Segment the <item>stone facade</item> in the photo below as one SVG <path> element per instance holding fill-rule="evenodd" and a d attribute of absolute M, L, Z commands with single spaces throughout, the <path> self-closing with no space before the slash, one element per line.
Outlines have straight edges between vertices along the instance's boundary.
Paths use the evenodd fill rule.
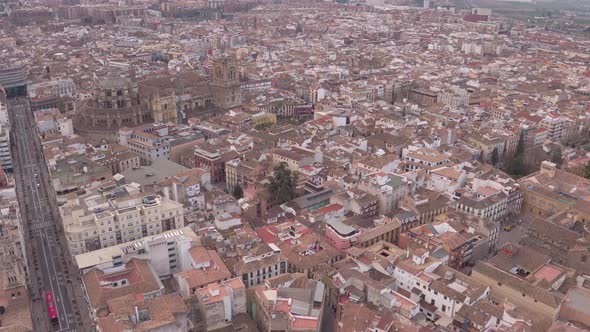
<path fill-rule="evenodd" d="M 233 58 L 219 58 L 214 60 L 213 71 L 213 80 L 211 86 L 214 102 L 216 106 L 222 109 L 229 109 L 241 105 L 241 96 L 239 72 L 239 68 L 237 60 Z"/>
<path fill-rule="evenodd" d="M 142 123 L 151 121 L 151 114 L 149 110 L 140 107 L 137 86 L 127 79 L 121 78 L 109 78 L 102 82 L 97 92 L 96 96 L 87 101 L 82 108 L 81 113 L 77 119 L 75 128 L 79 131 L 107 131 L 114 132 L 121 127 L 126 126 L 132 127 Z"/>

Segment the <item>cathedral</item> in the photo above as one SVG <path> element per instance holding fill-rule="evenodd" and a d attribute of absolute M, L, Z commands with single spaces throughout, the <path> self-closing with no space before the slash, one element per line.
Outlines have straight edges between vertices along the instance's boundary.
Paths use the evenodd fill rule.
<path fill-rule="evenodd" d="M 235 58 L 225 57 L 213 59 L 212 78 L 208 79 L 201 77 L 194 72 L 186 72 L 135 82 L 130 79 L 110 76 L 101 83 L 93 96 L 83 104 L 78 115 L 74 120 L 76 133 L 93 140 L 116 141 L 116 134 L 121 127 L 131 127 L 146 123 L 182 123 L 188 118 L 188 114 L 198 113 L 202 111 L 221 113 L 240 105 L 242 99 L 240 85 L 239 64 Z"/>

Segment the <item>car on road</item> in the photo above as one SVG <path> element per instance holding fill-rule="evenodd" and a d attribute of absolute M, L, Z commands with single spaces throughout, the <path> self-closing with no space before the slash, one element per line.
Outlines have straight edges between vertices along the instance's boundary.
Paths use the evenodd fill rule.
<path fill-rule="evenodd" d="M 38 176 L 37 172 L 36 174 L 35 172 L 34 177 L 37 178 Z"/>
<path fill-rule="evenodd" d="M 506 225 L 505 227 L 504 225 L 504 231 L 509 232 L 513 229 L 512 228 L 510 225 Z"/>

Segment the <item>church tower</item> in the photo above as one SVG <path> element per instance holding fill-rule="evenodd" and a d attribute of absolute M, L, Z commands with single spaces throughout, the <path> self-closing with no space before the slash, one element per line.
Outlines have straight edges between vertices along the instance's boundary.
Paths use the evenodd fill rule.
<path fill-rule="evenodd" d="M 225 110 L 241 105 L 241 97 L 239 73 L 239 67 L 236 58 L 224 57 L 213 60 L 213 79 L 211 85 L 211 89 L 215 105 L 220 108 Z"/>

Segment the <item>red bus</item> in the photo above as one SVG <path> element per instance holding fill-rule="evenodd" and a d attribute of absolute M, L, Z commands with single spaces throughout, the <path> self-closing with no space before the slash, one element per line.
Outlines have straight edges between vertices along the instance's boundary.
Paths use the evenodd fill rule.
<path fill-rule="evenodd" d="M 49 317 L 52 324 L 57 324 L 59 323 L 58 314 L 55 305 L 53 294 L 50 292 L 46 292 L 45 296 Z"/>

